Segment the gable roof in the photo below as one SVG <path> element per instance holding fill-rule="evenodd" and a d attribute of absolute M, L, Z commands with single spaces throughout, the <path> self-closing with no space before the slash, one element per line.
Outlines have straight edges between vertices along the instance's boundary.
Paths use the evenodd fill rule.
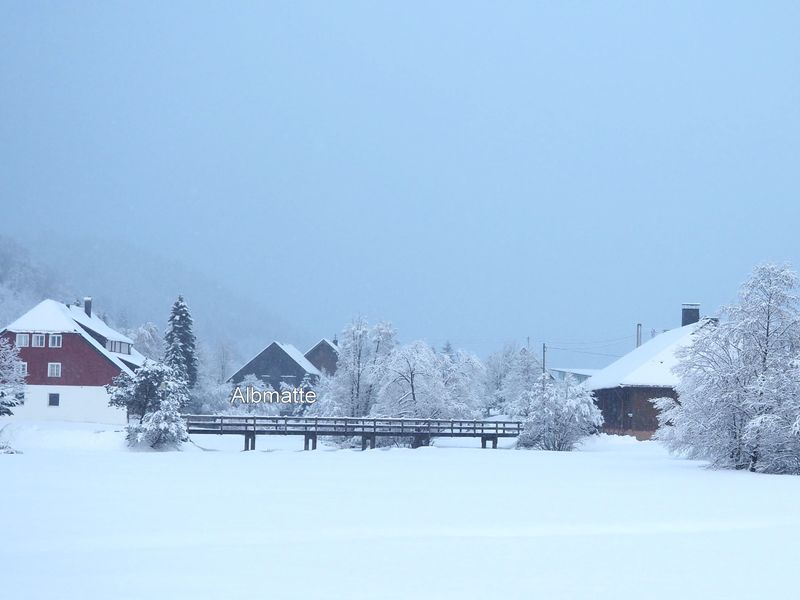
<path fill-rule="evenodd" d="M 144 357 L 131 346 L 131 355 L 112 352 L 90 334 L 90 331 L 109 340 L 133 344 L 131 339 L 112 329 L 96 315 L 88 316 L 82 307 L 70 306 L 47 298 L 7 326 L 4 331 L 19 333 L 31 332 L 44 333 L 77 333 L 123 372 L 129 375 L 134 374 L 131 365 L 138 368 L 144 361 Z"/>
<path fill-rule="evenodd" d="M 249 366 L 266 352 L 274 347 L 280 350 L 296 363 L 300 368 L 310 375 L 321 376 L 320 371 L 294 346 L 290 344 L 273 341 L 249 360 L 245 362 L 242 366 L 227 379 L 228 383 L 234 381 L 243 372 L 247 370 Z"/>
<path fill-rule="evenodd" d="M 582 384 L 589 390 L 609 389 L 620 387 L 675 387 L 679 379 L 672 369 L 677 365 L 678 360 L 675 354 L 680 349 L 690 344 L 694 333 L 711 322 L 708 318 L 695 323 L 661 333 L 590 377 Z"/>
<path fill-rule="evenodd" d="M 284 351 L 288 355 L 305 371 L 310 374 L 320 376 L 321 374 L 317 368 L 294 346 L 290 344 L 282 343 L 275 341 L 274 343 Z"/>
<path fill-rule="evenodd" d="M 326 345 L 332 349 L 338 356 L 339 352 L 339 348 L 337 345 L 327 338 L 323 338 L 306 351 L 305 356 L 306 356 L 321 345 Z"/>

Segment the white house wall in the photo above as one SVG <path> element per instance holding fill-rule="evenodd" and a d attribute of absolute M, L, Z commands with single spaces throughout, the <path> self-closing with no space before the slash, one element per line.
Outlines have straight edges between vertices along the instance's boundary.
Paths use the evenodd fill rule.
<path fill-rule="evenodd" d="M 109 395 L 103 386 L 63 386 L 29 385 L 25 389 L 25 395 L 24 404 L 12 408 L 15 417 L 24 419 L 55 420 L 111 424 L 126 424 L 126 413 L 123 409 L 108 407 Z M 49 396 L 52 392 L 59 394 L 59 406 L 49 406 Z"/>

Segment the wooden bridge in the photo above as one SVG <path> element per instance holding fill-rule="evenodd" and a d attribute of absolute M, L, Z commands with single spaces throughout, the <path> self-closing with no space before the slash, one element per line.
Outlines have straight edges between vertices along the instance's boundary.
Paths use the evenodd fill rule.
<path fill-rule="evenodd" d="M 449 420 L 388 418 L 352 418 L 304 417 L 199 415 L 184 415 L 189 434 L 244 435 L 244 450 L 255 450 L 256 435 L 304 436 L 304 450 L 316 449 L 318 436 L 361 437 L 362 450 L 375 447 L 376 437 L 411 437 L 413 447 L 425 446 L 433 437 L 466 438 L 480 438 L 482 447 L 486 448 L 489 441 L 495 449 L 499 438 L 520 436 L 523 423 L 515 421 Z"/>

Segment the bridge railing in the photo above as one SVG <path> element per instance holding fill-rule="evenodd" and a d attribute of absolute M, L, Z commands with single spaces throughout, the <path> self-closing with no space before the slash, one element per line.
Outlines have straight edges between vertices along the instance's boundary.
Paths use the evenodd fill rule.
<path fill-rule="evenodd" d="M 321 417 L 199 415 L 184 415 L 190 433 L 206 434 L 305 435 L 353 436 L 358 435 L 385 436 L 424 435 L 443 437 L 515 437 L 521 434 L 522 423 L 518 421 L 494 421 L 450 419 L 369 418 Z"/>

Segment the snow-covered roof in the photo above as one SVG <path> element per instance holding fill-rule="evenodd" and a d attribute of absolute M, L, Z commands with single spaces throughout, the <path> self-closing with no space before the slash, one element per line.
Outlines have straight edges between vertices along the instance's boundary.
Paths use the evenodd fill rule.
<path fill-rule="evenodd" d="M 664 332 L 651 339 L 598 372 L 582 384 L 589 390 L 608 389 L 619 387 L 675 387 L 679 380 L 673 369 L 677 363 L 676 352 L 691 343 L 693 334 L 700 328 L 710 323 L 707 318 L 696 323 Z"/>
<path fill-rule="evenodd" d="M 339 350 L 339 346 L 327 338 L 323 338 L 315 344 L 305 353 L 306 355 L 313 350 L 322 344 L 327 344 L 338 356 Z"/>
<path fill-rule="evenodd" d="M 34 332 L 41 333 L 77 333 L 81 336 L 122 371 L 128 374 L 132 374 L 132 370 L 129 365 L 140 366 L 144 361 L 144 357 L 131 346 L 131 354 L 125 354 L 112 352 L 86 331 L 88 329 L 107 339 L 132 344 L 132 340 L 111 328 L 96 315 L 88 316 L 82 307 L 70 306 L 47 298 L 19 318 L 7 326 L 4 330 L 16 333 Z"/>
<path fill-rule="evenodd" d="M 573 374 L 577 375 L 590 377 L 598 373 L 601 369 L 575 368 L 555 368 L 549 367 L 548 370 L 568 374 Z"/>
<path fill-rule="evenodd" d="M 321 374 L 317 368 L 294 346 L 287 343 L 273 342 L 277 345 L 285 352 L 302 368 L 309 374 L 320 376 Z"/>
<path fill-rule="evenodd" d="M 93 314 L 91 317 L 87 315 L 83 307 L 71 305 L 66 307 L 73 319 L 83 326 L 88 328 L 109 340 L 119 341 L 131 344 L 134 342 L 129 338 L 109 327 L 102 319 Z"/>

